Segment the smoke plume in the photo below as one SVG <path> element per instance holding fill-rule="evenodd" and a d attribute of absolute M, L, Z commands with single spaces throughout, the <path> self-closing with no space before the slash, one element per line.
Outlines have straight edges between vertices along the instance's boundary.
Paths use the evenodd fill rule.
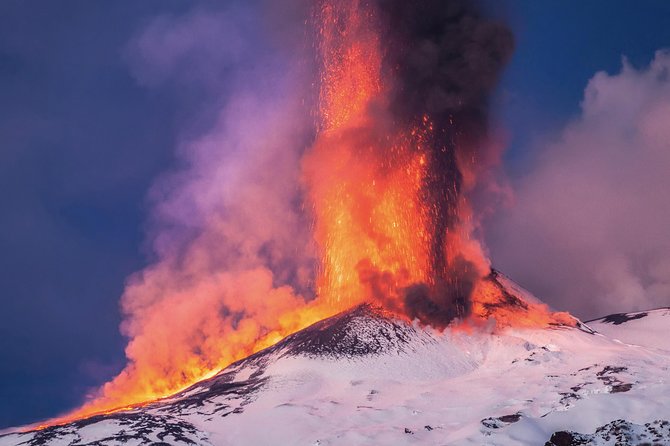
<path fill-rule="evenodd" d="M 177 152 L 178 168 L 158 179 L 150 194 L 152 210 L 148 236 L 153 263 L 128 279 L 121 303 L 125 318 L 121 330 L 130 339 L 126 351 L 128 364 L 118 377 L 104 386 L 91 402 L 78 411 L 82 415 L 164 396 L 188 385 L 314 321 L 325 315 L 297 311 L 313 298 L 313 278 L 316 260 L 308 220 L 302 211 L 299 159 L 314 132 L 309 110 L 311 71 L 303 39 L 307 7 L 299 2 L 276 2 L 223 9 L 197 9 L 180 16 L 162 16 L 155 19 L 130 43 L 126 54 L 137 80 L 149 88 L 183 90 L 202 99 L 202 106 L 193 108 Z"/>
<path fill-rule="evenodd" d="M 512 208 L 502 210 L 489 224 L 487 237 L 497 266 L 512 275 L 550 303 L 562 306 L 585 318 L 670 305 L 670 246 L 666 230 L 670 225 L 670 215 L 666 192 L 670 187 L 670 52 L 659 51 L 649 65 L 637 68 L 625 61 L 619 73 L 597 72 L 586 86 L 580 114 L 569 123 L 558 137 L 544 137 L 532 152 L 541 154 L 528 167 L 529 174 L 514 184 L 515 202 Z"/>
<path fill-rule="evenodd" d="M 451 317 L 469 313 L 471 296 L 477 277 L 477 266 L 460 254 L 449 259 L 447 253 L 448 238 L 465 216 L 459 206 L 459 201 L 474 185 L 464 184 L 464 169 L 483 168 L 482 161 L 490 156 L 484 152 L 490 148 L 488 131 L 489 97 L 513 50 L 513 36 L 505 25 L 483 18 L 474 2 L 456 0 L 452 1 L 428 0 L 409 2 L 397 0 L 378 0 L 386 18 L 383 30 L 383 40 L 391 44 L 393 51 L 386 51 L 384 63 L 391 76 L 391 110 L 394 122 L 419 124 L 425 116 L 430 118 L 432 128 L 423 145 L 428 147 L 428 165 L 422 198 L 429 211 L 431 239 L 430 253 L 432 274 L 436 281 L 431 293 L 424 293 L 418 299 L 415 286 L 407 296 L 406 305 L 408 313 L 427 321 L 440 319 L 441 325 Z M 425 317 L 429 312 L 433 317 Z"/>

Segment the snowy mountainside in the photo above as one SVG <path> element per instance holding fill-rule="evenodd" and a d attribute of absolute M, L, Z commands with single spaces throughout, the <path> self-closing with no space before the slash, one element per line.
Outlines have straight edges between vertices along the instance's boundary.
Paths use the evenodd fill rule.
<path fill-rule="evenodd" d="M 645 347 L 661 349 L 670 351 L 670 307 L 640 312 L 614 314 L 588 322 L 589 326 L 601 333 L 611 338 L 616 339 L 627 344 L 637 345 Z"/>
<path fill-rule="evenodd" d="M 0 446 L 20 445 L 272 445 L 538 445 L 557 446 L 586 444 L 605 445 L 670 444 L 670 374 L 670 354 L 658 348 L 633 345 L 617 340 L 631 321 L 612 326 L 612 332 L 595 333 L 585 326 L 538 329 L 509 329 L 498 333 L 484 328 L 441 332 L 400 321 L 369 305 L 362 305 L 291 335 L 274 346 L 233 364 L 213 377 L 171 397 L 135 409 L 30 432 L 0 436 Z M 493 278 L 517 299 L 528 300 L 533 297 L 502 275 Z M 597 329 L 608 322 L 595 322 L 591 327 Z M 661 321 L 651 329 L 663 330 Z"/>

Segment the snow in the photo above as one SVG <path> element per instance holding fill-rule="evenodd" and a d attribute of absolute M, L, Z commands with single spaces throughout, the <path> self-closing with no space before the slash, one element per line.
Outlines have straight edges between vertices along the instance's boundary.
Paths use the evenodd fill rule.
<path fill-rule="evenodd" d="M 603 318 L 588 322 L 589 326 L 599 332 L 613 339 L 616 339 L 627 344 L 659 349 L 670 351 L 670 308 L 664 308 L 642 312 L 612 315 Z"/>
<path fill-rule="evenodd" d="M 664 340 L 670 333 L 670 310 L 661 310 L 615 318 L 618 324 L 599 319 L 588 324 L 599 333 L 567 327 L 544 329 L 514 329 L 493 333 L 483 330 L 467 333 L 448 330 L 442 333 L 392 320 L 361 308 L 332 321 L 305 330 L 260 353 L 230 366 L 214 377 L 168 399 L 128 413 L 86 423 L 53 428 L 39 441 L 34 433 L 0 437 L 0 446 L 43 444 L 149 444 L 153 442 L 212 445 L 497 445 L 539 445 L 568 438 L 596 445 L 631 444 L 652 440 L 659 444 L 670 444 L 670 424 L 654 420 L 670 420 L 670 354 Z M 509 280 L 503 286 L 525 299 L 533 298 Z M 122 441 L 121 434 L 145 433 Z"/>

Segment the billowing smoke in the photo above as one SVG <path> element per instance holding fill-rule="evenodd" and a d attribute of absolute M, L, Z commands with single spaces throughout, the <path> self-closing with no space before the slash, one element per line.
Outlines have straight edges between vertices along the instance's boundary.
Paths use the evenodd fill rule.
<path fill-rule="evenodd" d="M 512 53 L 513 39 L 511 32 L 506 26 L 483 17 L 474 2 L 461 0 L 424 0 L 413 2 L 398 0 L 377 0 L 385 18 L 382 38 L 390 50 L 384 52 L 384 62 L 391 77 L 391 112 L 395 123 L 420 125 L 425 116 L 429 117 L 432 127 L 424 142 L 429 160 L 422 197 L 427 208 L 431 234 L 430 259 L 435 284 L 429 293 L 425 287 L 410 287 L 405 303 L 409 314 L 425 321 L 438 320 L 441 325 L 455 316 L 469 312 L 471 296 L 477 277 L 477 267 L 459 253 L 449 258 L 447 250 L 449 234 L 454 232 L 464 217 L 458 203 L 473 185 L 464 184 L 464 170 L 480 167 L 489 156 L 486 152 L 491 146 L 488 141 L 489 96 L 496 85 L 502 70 Z"/>
<path fill-rule="evenodd" d="M 152 207 L 148 243 L 154 262 L 128 279 L 121 304 L 125 319 L 121 328 L 129 340 L 126 350 L 128 364 L 118 377 L 106 385 L 79 414 L 95 412 L 167 395 L 247 355 L 316 320 L 324 315 L 296 311 L 314 297 L 313 287 L 316 259 L 308 220 L 303 211 L 299 158 L 314 136 L 310 110 L 311 65 L 303 39 L 308 7 L 300 2 L 270 2 L 219 9 L 197 9 L 180 16 L 158 16 L 129 45 L 126 54 L 137 80 L 149 88 L 185 91 L 184 98 L 198 97 L 199 106 L 185 100 L 184 107 L 192 114 L 185 117 L 177 158 L 178 167 L 158 180 L 149 195 Z"/>
<path fill-rule="evenodd" d="M 580 112 L 558 135 L 545 135 L 528 151 L 537 157 L 528 161 L 527 174 L 513 183 L 515 199 L 513 206 L 498 213 L 488 226 L 487 239 L 497 266 L 523 283 L 549 303 L 568 309 L 585 318 L 670 305 L 670 245 L 668 235 L 670 211 L 666 192 L 670 187 L 670 51 L 658 52 L 648 65 L 637 68 L 625 60 L 620 70 L 614 73 L 596 72 L 586 86 Z"/>

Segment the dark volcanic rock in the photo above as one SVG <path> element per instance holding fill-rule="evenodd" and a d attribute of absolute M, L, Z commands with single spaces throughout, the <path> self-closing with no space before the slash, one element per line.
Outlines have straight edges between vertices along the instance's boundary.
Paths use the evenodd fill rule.
<path fill-rule="evenodd" d="M 495 285 L 502 297 L 499 301 L 491 303 L 485 303 L 484 306 L 485 310 L 484 316 L 488 317 L 493 315 L 499 308 L 516 308 L 524 311 L 528 310 L 528 304 L 518 297 L 511 293 L 503 286 L 499 280 L 501 273 L 494 269 L 492 269 L 489 275 L 484 279 Z"/>
<path fill-rule="evenodd" d="M 363 304 L 351 310 L 326 319 L 288 337 L 277 345 L 286 348 L 289 353 L 295 355 L 339 357 L 352 357 L 379 354 L 389 352 L 402 352 L 412 341 L 421 337 L 418 332 L 413 326 L 406 322 L 396 320 L 380 309 L 367 304 Z"/>
<path fill-rule="evenodd" d="M 522 416 L 519 412 L 514 414 L 505 415 L 495 418 L 491 417 L 481 420 L 482 425 L 490 429 L 498 429 L 506 426 L 512 423 L 517 423 L 521 418 Z"/>
<path fill-rule="evenodd" d="M 631 314 L 625 313 L 620 313 L 612 314 L 602 318 L 602 322 L 609 323 L 616 325 L 620 325 L 631 320 L 640 319 L 646 317 L 649 313 L 644 312 L 642 313 L 635 313 Z"/>
<path fill-rule="evenodd" d="M 662 420 L 658 420 L 640 425 L 635 424 L 624 420 L 616 420 L 612 422 L 597 428 L 594 434 L 584 434 L 567 431 L 560 431 L 553 434 L 545 446 L 570 446 L 585 445 L 614 444 L 618 446 L 661 445 L 665 445 L 670 444 L 670 422 Z"/>
<path fill-rule="evenodd" d="M 588 444 L 588 438 L 582 435 L 566 431 L 561 431 L 553 433 L 549 442 L 545 443 L 545 446 L 572 446 L 583 445 Z"/>
<path fill-rule="evenodd" d="M 49 427 L 32 433 L 22 434 L 26 438 L 18 444 L 29 446 L 39 446 L 49 444 L 56 444 L 84 446 L 95 446 L 124 444 L 145 445 L 158 445 L 162 444 L 177 445 L 210 445 L 206 434 L 200 431 L 191 424 L 183 420 L 164 415 L 155 415 L 144 412 L 126 412 L 122 413 L 96 416 L 65 425 Z M 112 433 L 89 443 L 81 434 L 82 428 L 95 425 L 104 425 L 104 424 L 120 426 Z"/>
<path fill-rule="evenodd" d="M 610 393 L 618 393 L 627 392 L 631 390 L 634 384 L 623 382 L 618 378 L 617 374 L 627 371 L 627 367 L 606 366 L 605 368 L 596 374 L 597 379 L 601 381 L 610 388 Z"/>

